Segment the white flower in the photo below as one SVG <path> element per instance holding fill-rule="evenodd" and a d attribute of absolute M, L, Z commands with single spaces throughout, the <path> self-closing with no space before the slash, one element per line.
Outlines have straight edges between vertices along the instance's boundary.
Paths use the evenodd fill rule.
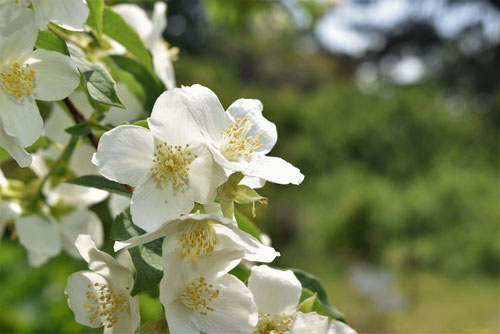
<path fill-rule="evenodd" d="M 10 226 L 14 226 L 16 221 L 19 217 L 21 213 L 21 208 L 17 203 L 6 201 L 0 202 L 0 240 L 4 233 L 6 228 Z"/>
<path fill-rule="evenodd" d="M 182 108 L 180 89 L 174 89 L 163 93 L 155 103 L 151 117 L 147 119 L 149 129 L 137 126 L 127 125 L 119 126 L 107 132 L 101 137 L 98 149 L 92 160 L 101 174 L 109 179 L 135 187 L 131 201 L 131 212 L 134 223 L 147 231 L 154 231 L 165 221 L 189 212 L 193 209 L 195 201 L 203 204 L 213 202 L 216 194 L 216 188 L 225 181 L 225 174 L 214 161 L 204 145 L 194 122 Z"/>
<path fill-rule="evenodd" d="M 54 206 L 59 203 L 80 208 L 86 208 L 89 206 L 102 201 L 108 196 L 108 192 L 94 188 L 80 186 L 62 182 L 52 187 L 50 180 L 44 184 L 43 191 L 47 204 Z M 71 136 L 63 130 L 75 124 L 71 118 L 55 103 L 51 112 L 44 125 L 44 132 L 45 136 L 64 147 L 69 141 Z M 68 169 L 76 176 L 91 175 L 98 174 L 96 168 L 91 162 L 91 158 L 96 149 L 89 144 L 81 144 L 75 148 L 68 165 Z M 40 179 L 46 176 L 49 171 L 49 169 L 45 161 L 47 159 L 54 161 L 61 155 L 62 150 L 52 145 L 48 149 L 40 150 L 33 155 L 33 161 L 30 167 Z"/>
<path fill-rule="evenodd" d="M 116 194 L 111 194 L 108 201 L 108 207 L 112 218 L 116 217 L 119 214 L 130 206 L 130 197 L 120 195 Z"/>
<path fill-rule="evenodd" d="M 326 334 L 357 334 L 357 332 L 346 324 L 340 321 L 332 320 L 329 323 L 328 327 L 327 332 Z"/>
<path fill-rule="evenodd" d="M 233 220 L 221 216 L 206 214 L 189 214 L 165 223 L 156 231 L 132 238 L 123 242 L 115 242 L 114 250 L 117 251 L 123 248 L 129 248 L 152 241 L 165 236 L 162 249 L 164 256 L 169 253 L 178 248 L 182 250 L 180 254 L 181 258 L 188 258 L 197 264 L 199 256 L 210 255 L 224 249 L 235 249 L 244 251 L 244 259 L 251 261 L 262 262 L 271 262 L 280 254 L 272 248 L 264 245 L 255 238 L 247 233 L 240 230 Z"/>
<path fill-rule="evenodd" d="M 167 43 L 161 38 L 167 24 L 166 19 L 166 4 L 163 2 L 156 2 L 154 8 L 151 20 L 145 11 L 139 6 L 132 4 L 121 4 L 113 6 L 113 10 L 122 16 L 127 23 L 139 34 L 145 45 L 151 52 L 155 72 L 168 89 L 176 87 L 175 79 L 175 75 Z M 121 50 L 116 50 L 121 53 Z"/>
<path fill-rule="evenodd" d="M 233 275 L 227 274 L 228 270 L 237 265 L 243 255 L 242 252 L 227 250 L 218 252 L 217 256 L 209 257 L 197 264 L 190 261 L 183 261 L 177 252 L 172 253 L 164 258 L 164 275 L 160 283 L 160 300 L 164 306 L 169 329 L 171 334 L 198 334 L 202 332 L 209 334 L 250 334 L 257 323 L 257 310 L 251 294 L 247 287 Z"/>
<path fill-rule="evenodd" d="M 227 174 L 239 172 L 254 179 L 247 180 L 249 185 L 260 186 L 262 183 L 256 182 L 255 178 L 261 179 L 280 184 L 300 184 L 304 177 L 299 170 L 281 158 L 266 156 L 277 142 L 277 127 L 262 116 L 263 105 L 260 101 L 249 99 L 240 99 L 234 102 L 225 113 L 216 95 L 209 89 L 200 85 L 182 88 L 184 109 L 190 112 L 200 129 L 206 143 L 217 162 L 225 169 Z"/>
<path fill-rule="evenodd" d="M 68 214 L 62 216 L 58 222 L 52 217 L 45 219 L 38 215 L 23 216 L 17 219 L 15 226 L 20 243 L 28 250 L 28 255 L 31 265 L 37 267 L 43 265 L 48 259 L 58 255 L 63 248 L 68 254 L 79 259 L 79 253 L 74 244 L 79 234 L 90 234 L 99 246 L 102 245 L 104 235 L 101 223 L 98 217 L 93 212 L 86 210 L 76 210 Z"/>
<path fill-rule="evenodd" d="M 38 31 L 33 21 L 32 11 L 28 9 L 20 9 L 14 12 L 13 17 L 9 19 L 10 24 L 3 26 L 0 32 L 0 143 L 23 168 L 31 164 L 31 156 L 24 151 L 23 147 L 29 146 L 39 138 L 42 131 L 42 121 L 35 100 L 54 101 L 62 99 L 69 95 L 79 84 L 80 78 L 74 62 L 68 57 L 59 53 L 40 49 L 33 51 Z"/>
<path fill-rule="evenodd" d="M 326 333 L 328 322 L 328 317 L 322 316 L 314 312 L 308 313 L 297 312 L 297 307 L 299 303 L 302 290 L 301 284 L 290 269 L 285 271 L 273 269 L 265 265 L 252 267 L 251 274 L 248 281 L 248 287 L 252 293 L 259 312 L 259 321 L 253 333 L 256 334 L 286 333 L 295 334 Z"/>
<path fill-rule="evenodd" d="M 84 0 L 9 0 L 23 6 L 33 5 L 37 25 L 40 30 L 46 30 L 48 22 L 51 22 L 68 30 L 77 31 L 83 31 L 84 24 L 87 20 L 89 14 L 89 10 Z"/>
<path fill-rule="evenodd" d="M 138 296 L 130 296 L 134 281 L 132 272 L 106 253 L 100 251 L 96 248 L 89 235 L 80 235 L 76 240 L 75 245 L 83 258 L 88 262 L 90 271 L 80 271 L 71 275 L 68 280 L 65 292 L 68 297 L 68 305 L 74 313 L 76 321 L 81 324 L 90 327 L 95 328 L 104 326 L 104 334 L 114 333 L 119 334 L 134 333 L 140 324 L 139 305 Z"/>

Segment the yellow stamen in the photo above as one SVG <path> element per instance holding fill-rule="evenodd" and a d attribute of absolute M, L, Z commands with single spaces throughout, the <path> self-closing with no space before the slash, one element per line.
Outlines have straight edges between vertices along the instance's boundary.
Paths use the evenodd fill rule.
<path fill-rule="evenodd" d="M 118 314 L 128 309 L 127 294 L 125 291 L 115 290 L 111 284 L 94 283 L 96 284 L 89 284 L 86 294 L 89 303 L 84 304 L 84 308 L 88 309 L 88 316 L 91 324 L 92 323 L 99 321 L 99 326 L 104 326 L 110 328 L 117 323 L 118 319 L 117 313 Z"/>
<path fill-rule="evenodd" d="M 233 161 L 248 157 L 256 148 L 264 146 L 258 142 L 262 134 L 259 134 L 255 137 L 247 136 L 253 124 L 245 118 L 241 119 L 236 119 L 236 124 L 232 124 L 227 128 L 221 132 L 222 142 L 220 149 L 223 154 L 228 160 Z"/>
<path fill-rule="evenodd" d="M 158 184 L 171 182 L 173 191 L 174 190 L 190 182 L 188 171 L 189 171 L 189 166 L 198 155 L 192 153 L 188 143 L 185 147 L 179 146 L 174 146 L 170 145 L 166 142 L 160 142 L 156 144 L 153 162 L 153 166 L 151 169 L 152 175 L 154 179 Z"/>
<path fill-rule="evenodd" d="M 180 299 L 185 306 L 188 310 L 193 311 L 199 312 L 200 315 L 208 315 L 207 311 L 212 312 L 215 310 L 209 304 L 220 295 L 220 289 L 214 289 L 212 284 L 207 283 L 205 277 L 201 277 L 192 281 L 186 285 L 180 295 Z"/>
<path fill-rule="evenodd" d="M 259 313 L 259 318 L 258 323 L 256 328 L 252 334 L 284 334 L 290 331 L 291 326 L 292 322 L 292 318 L 284 313 L 280 314 L 263 314 Z"/>
<path fill-rule="evenodd" d="M 35 76 L 35 71 L 29 68 L 30 67 L 29 63 L 22 66 L 17 62 L 13 64 L 5 66 L 0 72 L 0 82 L 6 92 L 10 94 L 19 98 L 22 98 L 24 95 L 31 96 L 31 90 L 37 87 L 34 82 Z"/>
<path fill-rule="evenodd" d="M 206 254 L 213 251 L 217 242 L 215 236 L 213 229 L 207 221 L 202 221 L 190 220 L 186 225 L 180 239 L 183 250 L 181 254 L 181 259 L 189 255 L 192 262 L 198 263 L 197 257 L 201 254 Z"/>

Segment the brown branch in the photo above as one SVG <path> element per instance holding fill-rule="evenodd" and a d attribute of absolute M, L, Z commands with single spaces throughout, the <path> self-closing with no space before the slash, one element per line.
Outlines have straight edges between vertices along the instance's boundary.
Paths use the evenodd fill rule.
<path fill-rule="evenodd" d="M 86 121 L 85 117 L 76 107 L 71 101 L 68 97 L 63 100 L 63 101 L 72 115 L 74 119 L 77 124 L 85 123 Z M 91 131 L 87 136 L 93 145 L 97 150 L 98 147 L 98 140 Z M 134 189 L 134 188 L 129 185 L 125 185 L 127 189 L 130 193 L 133 193 Z"/>
<path fill-rule="evenodd" d="M 76 123 L 80 124 L 81 123 L 85 123 L 86 121 L 85 117 L 76 107 L 71 101 L 68 97 L 63 100 L 63 101 L 72 115 Z M 87 136 L 94 147 L 97 149 L 98 145 L 98 140 L 91 131 Z"/>

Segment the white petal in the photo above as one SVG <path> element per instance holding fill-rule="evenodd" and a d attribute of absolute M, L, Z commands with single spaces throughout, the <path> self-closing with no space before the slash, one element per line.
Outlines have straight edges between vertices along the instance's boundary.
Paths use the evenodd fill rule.
<path fill-rule="evenodd" d="M 251 235 L 231 225 L 213 224 L 213 227 L 217 235 L 218 244 L 222 245 L 222 247 L 235 248 L 242 248 L 245 252 L 245 259 L 249 261 L 260 262 L 272 262 L 280 253 L 276 252 L 273 248 L 264 245 Z"/>
<path fill-rule="evenodd" d="M 186 284 L 190 281 L 190 276 L 189 267 L 186 266 L 186 262 L 180 256 L 181 252 L 179 249 L 162 257 L 164 274 L 159 285 L 159 298 L 161 302 L 167 310 L 171 304 L 178 300 L 184 286 Z"/>
<path fill-rule="evenodd" d="M 111 194 L 109 198 L 108 205 L 112 218 L 116 217 L 119 214 L 130 206 L 130 197 L 120 195 L 116 194 Z"/>
<path fill-rule="evenodd" d="M 153 162 L 154 147 L 153 138 L 150 131 L 142 127 L 129 125 L 123 125 L 105 133 L 100 139 L 99 146 L 96 154 L 93 156 L 92 161 L 97 167 L 98 171 L 107 178 L 121 183 L 128 184 L 134 187 L 138 186 L 140 181 L 145 175 L 149 173 Z"/>
<path fill-rule="evenodd" d="M 120 264 L 112 257 L 108 254 L 100 251 L 96 248 L 94 243 L 89 235 L 79 235 L 76 240 L 75 245 L 83 259 L 89 264 L 89 269 L 111 281 L 114 284 L 121 288 L 131 288 L 133 280 L 131 272 L 125 267 Z"/>
<path fill-rule="evenodd" d="M 245 171 L 242 173 L 251 173 L 246 175 L 252 176 L 264 179 L 270 182 L 281 184 L 293 184 L 298 185 L 303 181 L 304 177 L 300 170 L 284 160 L 280 158 L 260 155 L 253 155 L 250 164 L 251 171 Z"/>
<path fill-rule="evenodd" d="M 194 206 L 194 196 L 190 188 L 184 185 L 173 190 L 171 184 L 163 184 L 159 185 L 152 177 L 148 181 L 134 189 L 131 202 L 131 212 L 133 220 L 136 225 L 149 232 L 157 229 L 162 223 L 180 215 L 189 213 Z"/>
<path fill-rule="evenodd" d="M 137 328 L 140 326 L 139 301 L 138 296 L 132 297 L 129 296 L 128 301 L 129 305 L 129 309 L 120 313 L 116 314 L 118 321 L 111 327 L 104 326 L 103 334 L 110 334 L 131 333 L 135 333 Z"/>
<path fill-rule="evenodd" d="M 357 334 L 357 332 L 346 324 L 340 321 L 332 320 L 331 320 L 328 327 L 327 334 Z"/>
<path fill-rule="evenodd" d="M 206 277 L 207 279 L 215 279 L 223 276 L 239 264 L 244 256 L 244 251 L 236 249 L 222 249 L 198 256 L 199 260 L 197 264 L 190 261 L 185 261 L 185 265 L 190 268 L 188 271 L 191 279 L 202 276 Z"/>
<path fill-rule="evenodd" d="M 4 201 L 0 203 L 0 240 L 2 237 L 7 223 L 17 220 L 21 212 L 21 207 L 16 203 L 5 201 Z"/>
<path fill-rule="evenodd" d="M 68 297 L 68 304 L 75 316 L 75 320 L 79 323 L 85 326 L 95 328 L 99 328 L 99 321 L 90 322 L 89 315 L 89 309 L 83 306 L 89 302 L 86 294 L 90 285 L 91 289 L 95 283 L 102 284 L 106 284 L 108 283 L 105 278 L 95 273 L 88 271 L 80 271 L 69 275 L 65 291 L 65 293 Z"/>
<path fill-rule="evenodd" d="M 253 189 L 261 188 L 265 185 L 266 181 L 266 180 L 260 178 L 245 176 L 239 184 L 244 185 L 246 185 Z"/>
<path fill-rule="evenodd" d="M 62 236 L 62 246 L 68 253 L 74 257 L 79 258 L 80 254 L 74 244 L 79 234 L 86 234 L 91 236 L 91 238 L 95 243 L 97 247 L 102 246 L 104 237 L 103 227 L 100 220 L 94 212 L 87 210 L 76 210 L 66 215 L 61 218 L 61 223 L 60 228 Z"/>
<path fill-rule="evenodd" d="M 152 45 L 151 50 L 152 58 L 154 69 L 156 74 L 168 89 L 172 89 L 175 88 L 176 84 L 174 68 L 172 62 L 168 48 L 168 45 L 162 40 L 156 40 Z M 164 4 L 159 2 L 158 2 L 155 4 Z"/>
<path fill-rule="evenodd" d="M 58 227 L 55 223 L 46 221 L 38 215 L 32 215 L 19 218 L 15 224 L 17 233 L 18 233 L 20 243 L 28 250 L 43 256 L 53 257 L 59 253 L 61 249 L 61 244 Z"/>
<path fill-rule="evenodd" d="M 88 174 L 97 175 L 98 173 L 96 167 L 91 161 L 92 157 L 96 150 L 93 145 L 87 144 L 83 144 L 76 147 L 69 163 L 69 167 L 72 172 L 77 176 L 90 175 Z"/>
<path fill-rule="evenodd" d="M 41 266 L 45 264 L 50 258 L 51 257 L 41 254 L 28 250 L 28 260 L 31 266 L 36 267 L 36 268 Z"/>
<path fill-rule="evenodd" d="M 292 326 L 290 330 L 290 334 L 308 334 L 312 333 L 325 334 L 328 326 L 328 317 L 320 315 L 315 312 L 306 313 L 298 312 L 297 313 L 293 321 Z"/>
<path fill-rule="evenodd" d="M 202 138 L 198 128 L 187 108 L 186 102 L 181 90 L 177 88 L 164 92 L 155 102 L 151 116 L 147 120 L 150 128 L 155 137 L 167 142 L 170 145 L 184 145 L 188 144 L 192 146 L 196 146 L 202 143 Z"/>
<path fill-rule="evenodd" d="M 39 112 L 38 107 L 33 99 L 25 96 L 20 98 L 7 93 L 2 89 L 0 87 L 0 121 L 5 131 L 9 136 L 13 136 L 18 139 L 20 144 L 24 147 L 31 145 L 39 138 L 42 132 L 43 122 Z"/>
<path fill-rule="evenodd" d="M 224 183 L 227 179 L 225 172 L 214 160 L 206 147 L 200 147 L 196 152 L 197 156 L 189 166 L 190 169 L 188 174 L 190 179 L 189 186 L 193 192 L 195 201 L 199 203 L 206 204 L 212 203 L 216 197 L 217 187 Z"/>
<path fill-rule="evenodd" d="M 0 168 L 0 188 L 3 187 L 8 187 L 9 183 L 7 179 L 6 180 L 5 176 L 1 170 Z"/>
<path fill-rule="evenodd" d="M 262 147 L 258 147 L 253 151 L 266 154 L 273 148 L 277 141 L 277 130 L 275 124 L 267 120 L 262 114 L 263 106 L 260 100 L 252 99 L 237 99 L 226 111 L 235 119 L 239 118 L 242 119 L 246 118 L 253 124 L 247 136 L 257 137 L 255 136 L 260 135 L 259 143 L 263 145 Z"/>
<path fill-rule="evenodd" d="M 213 281 L 223 276 L 240 262 L 243 256 L 243 251 L 227 249 L 210 253 L 210 256 L 200 255 L 200 261 L 197 263 L 185 260 L 180 256 L 182 251 L 179 247 L 176 250 L 163 256 L 163 263 L 164 275 L 160 283 L 160 299 L 165 307 L 178 298 L 184 287 L 189 281 L 203 277 L 208 281 Z"/>
<path fill-rule="evenodd" d="M 19 165 L 21 167 L 28 167 L 32 162 L 32 156 L 23 149 L 23 147 L 17 138 L 7 135 L 0 123 L 0 147 L 4 148 Z"/>
<path fill-rule="evenodd" d="M 231 117 L 225 112 L 216 95 L 209 89 L 200 85 L 194 85 L 189 87 L 181 87 L 182 91 L 185 96 L 185 102 L 189 111 L 191 112 L 193 118 L 201 130 L 202 133 L 209 142 L 218 143 L 221 137 L 221 131 L 227 128 L 233 123 Z"/>
<path fill-rule="evenodd" d="M 176 302 L 166 305 L 162 302 L 165 307 L 166 320 L 167 320 L 170 333 L 175 334 L 177 333 L 182 334 L 199 334 L 200 332 L 190 315 L 191 312 L 180 302 Z"/>
<path fill-rule="evenodd" d="M 92 113 L 93 113 L 94 109 L 91 105 L 86 94 L 83 90 L 84 89 L 78 89 L 74 91 L 73 91 L 69 97 L 73 103 L 78 109 L 86 118 L 90 118 Z"/>
<path fill-rule="evenodd" d="M 167 5 L 163 2 L 156 2 L 154 6 L 152 18 L 152 29 L 149 35 L 149 41 L 145 43 L 150 46 L 156 41 L 160 40 L 165 29 L 167 25 L 166 16 Z"/>
<path fill-rule="evenodd" d="M 0 203 L 0 225 L 4 224 L 6 222 L 11 220 L 15 220 L 19 217 L 21 212 L 21 208 L 18 204 L 13 202 L 4 201 Z"/>
<path fill-rule="evenodd" d="M 114 11 L 121 15 L 126 23 L 132 27 L 139 35 L 143 42 L 150 33 L 152 29 L 152 22 L 148 17 L 145 11 L 140 7 L 134 4 L 123 3 L 112 7 Z"/>
<path fill-rule="evenodd" d="M 245 285 L 238 279 L 232 275 L 227 274 L 223 276 L 212 283 L 215 288 L 219 289 L 220 295 L 208 303 L 215 311 L 206 311 L 207 315 L 202 315 L 195 311 L 192 315 L 199 327 L 200 331 L 212 334 L 226 333 L 237 334 L 251 333 L 258 321 L 258 314 L 256 306 L 251 293 Z"/>
<path fill-rule="evenodd" d="M 34 21 L 34 15 L 31 10 L 24 8 L 12 8 L 12 10 L 5 10 L 3 7 L 0 13 L 0 17 L 2 28 L 0 35 L 0 63 L 4 63 L 8 60 L 14 60 L 21 55 L 32 51 L 35 45 L 38 33 L 38 30 Z"/>
<path fill-rule="evenodd" d="M 80 76 L 75 64 L 71 58 L 58 52 L 50 51 L 42 49 L 36 49 L 26 61 L 26 63 L 30 64 L 30 68 L 35 72 L 35 80 L 36 88 L 33 89 L 33 94 L 36 99 L 46 101 L 58 101 L 68 96 L 77 88 L 80 83 Z"/>
<path fill-rule="evenodd" d="M 62 145 L 66 145 L 69 141 L 71 136 L 63 130 L 73 125 L 74 125 L 74 121 L 62 108 L 58 103 L 54 103 L 51 111 L 49 115 L 44 122 L 44 128 L 43 132 L 44 136 Z"/>
<path fill-rule="evenodd" d="M 162 237 L 165 237 L 174 234 L 178 230 L 182 229 L 184 224 L 184 220 L 178 220 L 170 221 L 161 225 L 158 229 L 152 232 L 149 232 L 139 236 L 134 237 L 124 241 L 116 241 L 114 245 L 114 251 L 116 252 L 120 250 L 125 248 L 129 248 L 144 244 L 153 241 Z"/>
<path fill-rule="evenodd" d="M 64 204 L 83 209 L 100 202 L 104 200 L 108 195 L 106 191 L 94 188 L 87 187 L 65 183 L 60 183 L 54 188 L 50 188 L 49 184 L 47 183 L 43 190 L 44 194 L 47 198 L 47 203 L 50 205 L 55 205 L 60 202 Z"/>
<path fill-rule="evenodd" d="M 86 21 L 89 14 L 89 10 L 83 0 L 32 0 L 33 7 L 34 7 L 37 20 L 37 24 L 41 30 L 45 30 L 45 25 L 50 21 L 66 29 L 74 31 L 84 31 L 83 26 Z"/>
<path fill-rule="evenodd" d="M 284 313 L 287 314 L 294 314 L 299 303 L 302 287 L 300 283 L 291 270 L 277 270 L 264 265 L 252 267 L 251 274 L 248 281 L 248 287 L 252 292 L 258 308 L 261 313 L 278 314 Z"/>

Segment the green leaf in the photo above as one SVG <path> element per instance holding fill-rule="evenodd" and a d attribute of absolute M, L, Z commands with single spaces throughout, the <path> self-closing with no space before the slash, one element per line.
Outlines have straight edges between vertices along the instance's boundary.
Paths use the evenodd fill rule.
<path fill-rule="evenodd" d="M 71 47 L 69 48 L 71 55 L 75 62 L 83 80 L 86 91 L 91 99 L 100 103 L 121 108 L 125 108 L 118 96 L 116 90 L 116 84 L 111 76 L 101 65 L 93 63 L 87 60 L 80 50 L 75 47 Z"/>
<path fill-rule="evenodd" d="M 239 265 L 232 269 L 229 273 L 235 276 L 240 280 L 245 283 L 248 279 L 250 275 L 251 271 L 244 265 L 240 263 Z"/>
<path fill-rule="evenodd" d="M 309 290 L 313 293 L 316 293 L 321 304 L 324 310 L 323 314 L 340 321 L 345 322 L 343 314 L 336 308 L 330 304 L 327 294 L 321 283 L 318 278 L 313 275 L 303 271 L 299 269 L 292 269 L 292 270 L 297 278 L 301 283 L 303 288 Z"/>
<path fill-rule="evenodd" d="M 91 130 L 89 125 L 87 124 L 89 123 L 82 123 L 66 128 L 64 131 L 70 134 L 70 135 L 79 136 L 85 136 L 89 134 Z"/>
<path fill-rule="evenodd" d="M 145 66 L 149 72 L 154 73 L 151 56 L 138 34 L 133 28 L 129 26 L 121 16 L 110 9 L 111 8 L 104 7 L 103 12 L 103 33 L 121 44 Z M 92 26 L 97 30 L 96 26 L 91 24 L 94 22 L 89 22 L 91 26 Z"/>
<path fill-rule="evenodd" d="M 163 238 L 161 238 L 151 242 L 129 249 L 130 254 L 136 270 L 136 278 L 134 286 L 130 295 L 134 296 L 143 291 L 149 290 L 155 287 L 160 281 L 163 275 L 162 262 L 162 252 L 161 250 Z M 127 212 L 123 212 L 114 219 L 111 231 L 111 238 L 118 241 L 126 240 L 145 233 L 145 231 L 133 224 L 131 215 Z"/>
<path fill-rule="evenodd" d="M 89 8 L 90 14 L 88 20 L 88 25 L 95 27 L 99 37 L 102 37 L 103 27 L 103 18 L 104 4 L 103 0 L 87 0 L 87 3 Z"/>
<path fill-rule="evenodd" d="M 7 160 L 11 158 L 10 154 L 7 151 L 0 147 L 0 163 L 2 163 Z"/>
<path fill-rule="evenodd" d="M 66 43 L 63 39 L 53 32 L 49 30 L 39 31 L 38 36 L 36 43 L 36 47 L 37 49 L 41 48 L 46 50 L 59 52 L 65 55 L 69 56 L 69 52 Z"/>
<path fill-rule="evenodd" d="M 112 61 L 121 69 L 130 73 L 143 88 L 145 95 L 145 104 L 146 110 L 151 110 L 156 100 L 166 89 L 163 83 L 154 75 L 150 72 L 146 66 L 129 57 L 124 56 L 120 55 L 114 55 L 107 57 Z"/>
<path fill-rule="evenodd" d="M 131 193 L 125 185 L 112 181 L 107 179 L 102 176 L 96 175 L 84 175 L 86 176 L 81 176 L 71 180 L 67 181 L 67 183 L 96 188 L 112 192 L 121 195 L 130 197 Z"/>
<path fill-rule="evenodd" d="M 260 240 L 260 235 L 261 233 L 259 229 L 249 218 L 242 214 L 239 210 L 235 209 L 234 212 L 235 217 L 238 224 L 238 226 L 241 230 L 246 232 L 253 236 L 259 240 Z"/>

